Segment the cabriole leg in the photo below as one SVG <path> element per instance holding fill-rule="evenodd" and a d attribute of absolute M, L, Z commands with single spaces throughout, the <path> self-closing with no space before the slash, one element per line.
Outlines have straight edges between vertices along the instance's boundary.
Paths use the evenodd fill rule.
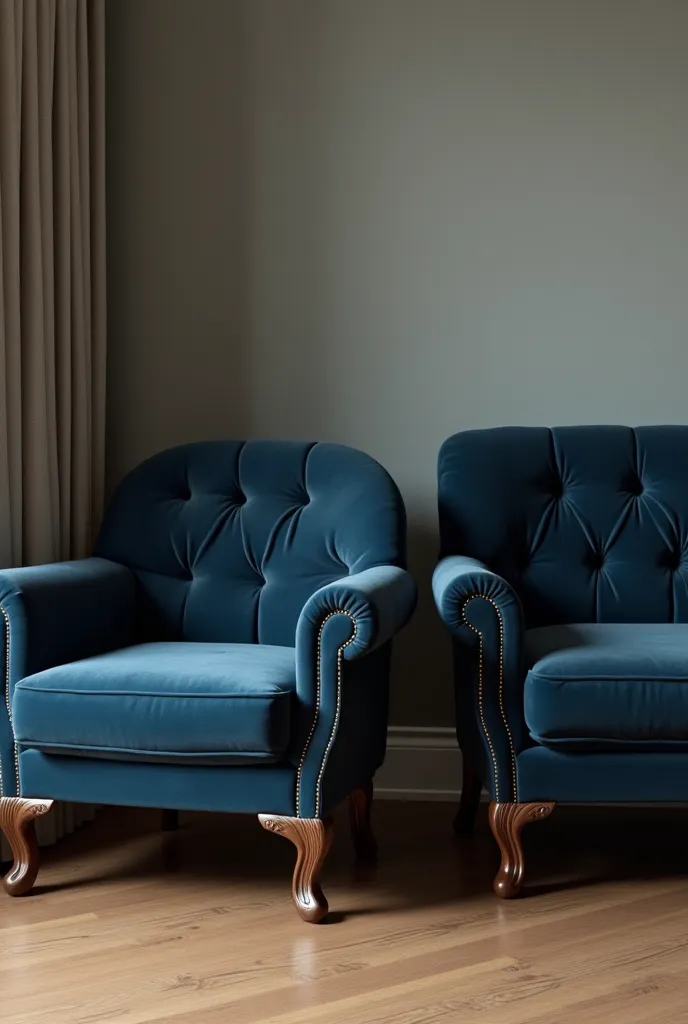
<path fill-rule="evenodd" d="M 517 895 L 522 886 L 524 877 L 524 857 L 521 839 L 521 832 L 524 826 L 532 822 L 542 820 L 550 815 L 555 806 L 555 802 L 539 803 L 501 803 L 491 802 L 489 810 L 489 821 L 492 832 L 500 848 L 502 857 L 501 864 L 493 885 L 495 893 L 502 898 L 511 898 Z"/>
<path fill-rule="evenodd" d="M 35 831 L 35 819 L 47 813 L 52 808 L 53 800 L 44 800 L 0 797 L 0 829 L 5 834 L 14 858 L 12 867 L 3 880 L 3 888 L 10 896 L 20 896 L 29 892 L 33 886 L 39 869 L 40 856 Z"/>
<path fill-rule="evenodd" d="M 258 814 L 259 820 L 263 828 L 271 832 L 279 834 L 290 840 L 296 846 L 297 858 L 293 876 L 292 895 L 296 909 L 301 918 L 310 923 L 318 923 L 328 914 L 328 903 L 322 891 L 319 880 L 322 866 L 332 843 L 333 833 L 332 818 L 320 819 L 299 818 L 267 814 Z"/>

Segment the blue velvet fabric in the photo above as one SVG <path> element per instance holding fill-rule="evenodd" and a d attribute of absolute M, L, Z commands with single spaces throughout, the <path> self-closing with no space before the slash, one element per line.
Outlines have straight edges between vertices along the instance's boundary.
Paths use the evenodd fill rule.
<path fill-rule="evenodd" d="M 382 466 L 356 450 L 335 444 L 267 441 L 221 442 L 184 445 L 164 452 L 143 463 L 123 480 L 110 502 L 96 547 L 97 554 L 130 567 L 137 580 L 137 625 L 141 639 L 252 643 L 294 646 L 297 622 L 302 608 L 316 589 L 376 565 L 405 565 L 405 517 L 399 491 Z"/>
<path fill-rule="evenodd" d="M 519 599 L 508 583 L 475 559 L 459 556 L 448 556 L 439 563 L 433 575 L 433 593 L 440 615 L 456 639 L 454 664 L 458 738 L 462 749 L 490 786 L 495 798 L 505 801 L 513 799 L 516 790 L 515 755 L 523 746 L 526 735 L 523 716 L 523 618 Z M 467 670 L 472 676 L 477 669 L 474 686 L 465 686 L 461 684 Z"/>
<path fill-rule="evenodd" d="M 577 624 L 539 628 L 528 632 L 525 643 L 527 672 L 524 693 L 524 715 L 532 737 L 539 743 L 564 749 L 621 749 L 679 745 L 688 751 L 688 624 Z"/>
<path fill-rule="evenodd" d="M 96 545 L 96 557 L 72 567 L 50 566 L 24 572 L 52 581 L 60 639 L 53 637 L 51 615 L 16 600 L 9 611 L 10 633 L 17 639 L 30 633 L 34 648 L 6 666 L 5 683 L 15 726 L 0 707 L 0 763 L 15 792 L 14 761 L 18 753 L 22 794 L 87 801 L 227 810 L 261 810 L 320 817 L 377 770 L 385 752 L 391 640 L 413 611 L 417 590 L 405 567 L 406 521 L 399 490 L 382 467 L 363 453 L 334 444 L 252 441 L 192 444 L 161 453 L 134 470 L 115 491 Z"/>
<path fill-rule="evenodd" d="M 522 602 L 527 628 L 570 622 L 688 622 L 688 550 L 684 544 L 688 529 L 688 426 L 648 427 L 587 426 L 554 428 L 502 428 L 457 434 L 443 444 L 439 458 L 439 493 L 442 554 L 472 555 L 510 583 Z"/>
<path fill-rule="evenodd" d="M 240 763 L 279 761 L 285 756 L 291 736 L 291 710 L 296 688 L 295 649 L 275 646 L 162 642 L 138 645 L 64 665 L 24 678 L 16 686 L 13 705 L 14 731 L 18 745 L 42 750 L 134 760 L 158 760 L 170 762 Z"/>
<path fill-rule="evenodd" d="M 538 745 L 523 751 L 517 759 L 519 801 L 523 802 L 550 801 L 565 803 L 625 803 L 688 802 L 688 772 L 686 768 L 686 753 L 678 751 L 576 752 L 557 750 Z"/>
<path fill-rule="evenodd" d="M 334 747 L 344 744 L 347 733 L 350 737 L 350 755 L 354 757 L 357 745 L 363 778 L 372 776 L 383 760 L 388 704 L 388 663 L 386 658 L 374 659 L 372 663 L 381 669 L 371 677 L 363 665 L 381 646 L 388 644 L 394 634 L 409 618 L 415 607 L 416 587 L 408 573 L 394 566 L 378 566 L 323 587 L 312 596 L 302 611 L 296 632 L 297 672 L 297 689 L 303 724 L 298 734 L 302 745 L 298 761 L 300 765 L 297 799 L 301 816 L 316 817 L 321 813 L 323 787 L 329 785 L 330 759 Z M 358 724 L 352 720 L 348 729 L 340 730 L 342 716 L 351 717 L 350 704 L 359 708 Z"/>
<path fill-rule="evenodd" d="M 126 762 L 115 760 L 52 755 L 35 749 L 21 750 L 19 762 L 23 796 L 42 798 L 49 792 L 51 798 L 65 801 L 217 812 L 294 814 L 295 767 L 285 764 L 268 764 L 260 767 Z"/>
<path fill-rule="evenodd" d="M 439 452 L 438 479 L 441 555 L 434 586 L 438 608 L 453 637 L 458 737 L 466 757 L 481 774 L 495 800 L 544 799 L 545 789 L 552 799 L 576 799 L 576 771 L 594 763 L 597 771 L 606 758 L 659 757 L 658 748 L 672 750 L 688 741 L 681 672 L 682 624 L 688 622 L 688 426 L 646 427 L 589 426 L 554 428 L 503 428 L 469 431 L 450 437 Z M 613 799 L 634 799 L 635 774 L 614 771 Z M 675 799 L 657 770 L 642 799 Z M 557 784 L 536 786 L 533 773 L 557 763 Z M 628 644 L 611 626 L 627 624 Z M 590 799 L 587 781 L 577 799 Z M 577 629 L 579 643 L 568 643 Z"/>
<path fill-rule="evenodd" d="M 0 686 L 3 692 L 0 702 L 0 795 L 11 796 L 18 794 L 18 781 L 16 777 L 13 732 L 7 709 L 11 707 L 15 683 L 22 678 L 50 667 L 111 650 L 131 643 L 134 629 L 134 577 L 127 568 L 99 558 L 0 571 L 0 626 L 4 633 L 4 640 L 0 645 Z"/>

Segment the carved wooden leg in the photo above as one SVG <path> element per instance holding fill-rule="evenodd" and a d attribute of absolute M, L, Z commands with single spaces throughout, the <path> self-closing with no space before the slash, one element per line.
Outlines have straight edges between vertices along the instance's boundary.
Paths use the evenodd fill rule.
<path fill-rule="evenodd" d="M 162 830 L 167 832 L 172 831 L 176 831 L 179 827 L 179 816 L 177 810 L 167 809 L 162 810 Z"/>
<path fill-rule="evenodd" d="M 14 798 L 0 798 L 0 829 L 5 834 L 13 854 L 14 862 L 10 871 L 3 880 L 3 888 L 10 896 L 20 896 L 26 894 L 33 886 L 39 869 L 39 852 L 35 832 L 35 819 L 47 813 L 52 806 L 53 800 L 45 800 Z"/>
<path fill-rule="evenodd" d="M 539 803 L 497 803 L 492 801 L 489 808 L 489 821 L 492 832 L 500 848 L 502 857 L 501 865 L 493 884 L 495 893 L 502 898 L 511 898 L 517 895 L 523 883 L 524 871 L 524 858 L 520 835 L 523 827 L 533 821 L 539 821 L 549 816 L 555 806 L 555 802 Z"/>
<path fill-rule="evenodd" d="M 258 814 L 259 820 L 265 830 L 280 834 L 292 841 L 297 850 L 297 859 L 293 875 L 292 896 L 297 911 L 301 918 L 310 923 L 318 923 L 326 916 L 329 908 L 319 883 L 320 872 L 332 842 L 333 832 L 332 818 L 320 819 L 297 818 L 267 814 Z"/>
<path fill-rule="evenodd" d="M 357 860 L 366 863 L 374 863 L 377 859 L 377 844 L 371 826 L 371 812 L 373 796 L 373 784 L 372 779 L 352 792 L 349 797 L 349 812 L 352 837 Z"/>
<path fill-rule="evenodd" d="M 470 834 L 473 830 L 479 806 L 482 789 L 482 780 L 473 771 L 464 759 L 462 786 L 459 807 L 452 826 L 457 836 L 465 836 Z"/>

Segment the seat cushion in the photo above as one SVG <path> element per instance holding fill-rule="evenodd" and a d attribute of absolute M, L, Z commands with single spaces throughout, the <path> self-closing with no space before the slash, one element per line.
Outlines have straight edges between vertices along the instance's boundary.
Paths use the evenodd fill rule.
<path fill-rule="evenodd" d="M 12 702 L 15 733 L 19 745 L 52 752 L 127 759 L 203 763 L 260 763 L 282 761 L 290 738 L 291 705 L 295 691 L 295 652 L 293 648 L 247 644 L 169 643 L 138 645 L 47 670 L 24 678 L 16 685 Z"/>
<path fill-rule="evenodd" d="M 572 624 L 535 629 L 528 632 L 526 638 L 527 673 L 524 698 L 525 718 L 532 737 L 539 743 L 560 748 L 622 749 L 632 747 L 688 747 L 688 624 Z"/>

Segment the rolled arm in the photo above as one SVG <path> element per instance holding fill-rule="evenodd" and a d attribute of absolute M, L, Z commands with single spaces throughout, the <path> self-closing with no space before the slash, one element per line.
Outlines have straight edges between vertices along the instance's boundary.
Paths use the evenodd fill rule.
<path fill-rule="evenodd" d="M 384 735 L 377 737 L 377 732 L 385 730 L 388 674 L 383 648 L 406 623 L 415 609 L 417 594 L 415 583 L 409 573 L 399 567 L 386 565 L 375 567 L 333 582 L 315 592 L 302 610 L 296 630 L 296 663 L 297 693 L 301 723 L 295 759 L 297 766 L 297 814 L 304 817 L 319 817 L 323 811 L 323 782 L 329 757 L 335 743 L 345 707 L 348 725 L 347 744 L 351 744 L 351 756 L 364 765 L 368 754 L 374 760 L 370 773 L 379 765 L 378 746 L 384 752 Z M 360 660 L 363 664 L 347 667 L 346 663 Z M 352 744 L 355 731 L 357 749 Z"/>
<path fill-rule="evenodd" d="M 302 611 L 297 626 L 297 665 L 302 651 L 303 658 L 309 659 L 315 639 L 328 621 L 337 614 L 342 616 L 341 626 L 347 634 L 343 655 L 348 660 L 357 658 L 373 650 L 388 640 L 405 625 L 415 608 L 417 593 L 415 582 L 408 572 L 396 566 L 378 566 L 350 576 L 344 577 L 317 590 L 311 597 Z"/>
<path fill-rule="evenodd" d="M 124 566 L 99 558 L 88 559 L 0 571 L 0 629 L 3 637 L 0 650 L 0 765 L 2 794 L 9 796 L 17 794 L 16 760 L 11 722 L 11 703 L 13 688 L 17 681 L 33 673 L 130 644 L 133 638 L 135 580 L 132 573 Z"/>
<path fill-rule="evenodd" d="M 524 674 L 523 659 L 524 625 L 520 601 L 509 583 L 478 560 L 461 556 L 449 556 L 441 560 L 433 574 L 433 593 L 440 616 L 454 637 L 455 677 L 457 704 L 457 728 L 463 752 L 476 762 L 494 799 L 502 802 L 516 800 L 518 791 L 516 757 L 526 741 L 527 733 L 523 713 L 523 692 Z"/>

